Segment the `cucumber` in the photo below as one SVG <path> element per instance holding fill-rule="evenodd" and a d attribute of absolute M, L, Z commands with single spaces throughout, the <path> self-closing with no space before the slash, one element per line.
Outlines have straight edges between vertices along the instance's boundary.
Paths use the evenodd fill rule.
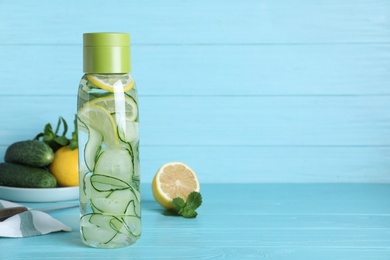
<path fill-rule="evenodd" d="M 0 163 L 0 185 L 5 186 L 17 187 L 32 188 L 53 188 L 57 186 L 57 183 L 55 178 L 51 173 L 44 169 L 11 163 Z"/>
<path fill-rule="evenodd" d="M 54 157 L 54 153 L 50 146 L 43 142 L 35 140 L 28 140 L 26 141 L 17 142 L 9 146 L 6 151 L 5 157 L 5 161 L 11 163 L 16 163 L 34 167 L 43 167 L 49 165 L 53 161 Z"/>

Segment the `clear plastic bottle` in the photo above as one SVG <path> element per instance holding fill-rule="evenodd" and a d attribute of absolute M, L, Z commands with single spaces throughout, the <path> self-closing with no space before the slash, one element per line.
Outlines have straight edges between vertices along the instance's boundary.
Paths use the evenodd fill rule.
<path fill-rule="evenodd" d="M 81 215 L 80 224 L 80 230 L 83 242 L 91 247 L 109 248 L 124 247 L 132 244 L 141 236 L 141 210 L 139 157 L 138 106 L 137 93 L 134 80 L 130 74 L 130 35 L 123 33 L 85 33 L 84 38 L 84 75 L 81 80 L 78 92 L 78 102 L 77 121 L 79 145 L 80 206 Z"/>

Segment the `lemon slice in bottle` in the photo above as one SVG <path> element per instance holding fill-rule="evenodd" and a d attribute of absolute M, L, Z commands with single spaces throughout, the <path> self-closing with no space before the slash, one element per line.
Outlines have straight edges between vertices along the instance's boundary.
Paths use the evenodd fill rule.
<path fill-rule="evenodd" d="M 103 143 L 107 145 L 108 147 L 112 148 L 119 147 L 120 144 L 117 132 L 117 127 L 115 121 L 107 110 L 101 106 L 93 105 L 86 103 L 78 112 L 79 120 L 83 123 L 88 127 L 92 128 L 100 133 L 103 137 Z"/>
<path fill-rule="evenodd" d="M 114 92 L 114 85 L 120 85 L 117 83 L 120 83 L 123 87 L 123 91 L 126 92 L 133 88 L 135 83 L 134 80 L 130 74 L 87 74 L 87 78 L 91 83 L 100 88 L 111 92 Z"/>
<path fill-rule="evenodd" d="M 96 105 L 102 107 L 108 111 L 111 115 L 116 112 L 115 99 L 114 94 L 112 94 L 107 96 L 93 99 L 87 103 L 90 105 Z M 137 104 L 134 99 L 130 96 L 128 95 L 124 95 L 125 110 L 126 118 L 127 121 L 136 121 L 138 117 L 138 108 Z"/>
<path fill-rule="evenodd" d="M 200 185 L 197 177 L 194 171 L 190 167 L 183 163 L 179 162 L 171 162 L 163 165 L 157 172 L 152 182 L 152 189 L 153 195 L 155 199 L 159 204 L 165 208 L 173 208 L 172 200 L 177 197 L 179 197 L 186 201 L 189 194 L 194 191 L 200 192 Z"/>

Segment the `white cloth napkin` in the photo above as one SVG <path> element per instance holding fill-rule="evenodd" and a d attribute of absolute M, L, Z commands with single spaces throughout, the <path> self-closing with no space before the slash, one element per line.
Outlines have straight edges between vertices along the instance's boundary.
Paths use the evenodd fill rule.
<path fill-rule="evenodd" d="M 65 231 L 71 231 L 71 228 L 65 225 L 61 222 L 51 217 L 51 216 L 44 212 L 36 210 L 29 210 L 13 216 L 1 222 L 0 223 L 0 237 L 28 237 L 42 235 L 47 234 L 52 232 Z M 3 200 L 0 200 L 0 209 L 12 207 L 23 206 L 18 204 Z"/>

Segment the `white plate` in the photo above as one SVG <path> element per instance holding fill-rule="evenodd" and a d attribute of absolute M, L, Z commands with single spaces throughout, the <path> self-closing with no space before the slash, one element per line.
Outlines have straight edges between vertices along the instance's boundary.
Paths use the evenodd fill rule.
<path fill-rule="evenodd" d="M 50 188 L 24 188 L 12 187 L 0 186 L 0 199 L 22 202 L 53 202 L 60 201 L 75 200 L 79 198 L 79 187 L 72 187 Z"/>

